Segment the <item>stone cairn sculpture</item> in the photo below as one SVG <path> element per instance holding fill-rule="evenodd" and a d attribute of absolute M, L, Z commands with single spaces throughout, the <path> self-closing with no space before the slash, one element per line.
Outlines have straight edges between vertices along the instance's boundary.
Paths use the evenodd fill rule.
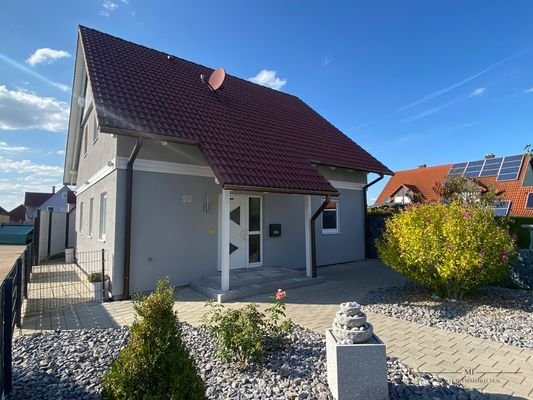
<path fill-rule="evenodd" d="M 338 344 L 347 345 L 366 342 L 373 336 L 373 328 L 371 324 L 367 322 L 366 314 L 361 311 L 361 306 L 356 302 L 341 303 L 332 325 L 332 332 L 336 339 Z"/>

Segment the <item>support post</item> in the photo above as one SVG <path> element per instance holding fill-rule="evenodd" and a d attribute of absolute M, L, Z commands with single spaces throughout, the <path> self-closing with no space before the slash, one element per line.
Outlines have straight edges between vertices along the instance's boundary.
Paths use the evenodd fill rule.
<path fill-rule="evenodd" d="M 21 320 L 22 298 L 22 280 L 23 266 L 23 262 L 21 257 L 19 257 L 16 262 L 15 266 L 16 270 L 15 279 L 14 283 L 16 288 L 15 307 L 15 316 L 14 321 L 17 328 L 21 328 Z"/>
<path fill-rule="evenodd" d="M 221 290 L 225 291 L 229 290 L 230 262 L 230 256 L 229 252 L 230 242 L 230 220 L 229 216 L 230 210 L 230 191 L 222 189 L 221 208 L 221 227 L 220 231 L 221 251 Z"/>
<path fill-rule="evenodd" d="M 306 277 L 312 277 L 312 263 L 311 246 L 312 248 L 311 241 L 311 229 L 310 222 L 312 214 L 311 195 L 305 195 L 304 202 L 305 216 L 304 214 L 305 234 L 305 241 Z"/>
<path fill-rule="evenodd" d="M 102 302 L 106 302 L 107 300 L 106 287 L 105 266 L 105 249 L 101 248 L 101 264 L 102 284 Z"/>

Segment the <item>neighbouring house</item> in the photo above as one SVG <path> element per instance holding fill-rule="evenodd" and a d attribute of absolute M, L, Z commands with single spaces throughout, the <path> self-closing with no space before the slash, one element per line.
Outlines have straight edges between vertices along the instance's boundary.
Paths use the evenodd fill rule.
<path fill-rule="evenodd" d="M 9 212 L 10 222 L 19 223 L 24 223 L 26 220 L 26 210 L 25 205 L 21 204 Z"/>
<path fill-rule="evenodd" d="M 79 27 L 63 184 L 77 186 L 77 252 L 105 249 L 108 253 L 112 293 L 117 298 L 128 297 L 133 290 L 152 290 L 160 277 L 169 276 L 173 284 L 180 285 L 221 270 L 221 290 L 230 289 L 230 268 L 284 267 L 301 268 L 310 276 L 316 275 L 316 266 L 365 259 L 366 187 L 392 172 L 297 97 L 252 83 L 216 70 L 219 81 L 210 86 L 206 82 L 214 70 L 191 62 L 84 27 Z M 374 172 L 380 176 L 369 184 L 366 177 Z M 317 222 L 314 237 L 312 220 Z"/>
<path fill-rule="evenodd" d="M 0 207 L 0 224 L 5 223 L 9 223 L 9 212 L 7 212 L 4 208 Z"/>
<path fill-rule="evenodd" d="M 25 220 L 28 221 L 33 221 L 37 214 L 37 210 L 60 212 L 69 212 L 75 204 L 75 196 L 72 192 L 72 190 L 65 185 L 60 190 L 56 191 L 54 186 L 51 193 L 33 192 L 26 192 L 25 195 L 24 206 L 26 207 Z"/>
<path fill-rule="evenodd" d="M 471 178 L 480 186 L 482 190 L 490 187 L 494 188 L 496 192 L 501 194 L 500 200 L 495 206 L 495 213 L 500 216 L 533 217 L 533 167 L 531 158 L 527 155 L 517 155 L 496 157 L 490 153 L 484 159 L 453 164 L 448 164 L 429 167 L 422 165 L 415 169 L 405 170 L 396 172 L 389 180 L 375 202 L 375 206 L 393 204 L 407 204 L 417 197 L 423 201 L 442 201 L 434 189 L 437 183 L 443 183 L 448 176 L 463 176 Z"/>

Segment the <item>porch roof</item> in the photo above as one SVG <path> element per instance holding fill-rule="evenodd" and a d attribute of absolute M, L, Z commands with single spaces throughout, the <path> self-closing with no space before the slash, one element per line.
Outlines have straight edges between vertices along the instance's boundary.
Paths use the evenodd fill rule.
<path fill-rule="evenodd" d="M 212 69 L 84 27 L 79 27 L 80 38 L 95 102 L 97 115 L 101 131 L 109 133 L 120 133 L 134 136 L 146 135 L 163 140 L 172 140 L 198 144 L 209 165 L 220 183 L 225 189 L 236 188 L 247 190 L 253 188 L 300 193 L 335 194 L 337 190 L 313 167 L 312 163 L 328 165 L 381 174 L 391 174 L 390 170 L 295 96 L 268 88 L 228 75 L 220 92 L 212 93 L 201 81 L 200 74 L 209 75 Z"/>

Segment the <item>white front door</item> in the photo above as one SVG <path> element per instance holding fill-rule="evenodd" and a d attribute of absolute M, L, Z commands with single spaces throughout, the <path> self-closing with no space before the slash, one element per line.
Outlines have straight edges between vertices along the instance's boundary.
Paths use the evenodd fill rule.
<path fill-rule="evenodd" d="M 262 265 L 262 199 L 258 196 L 254 196 L 230 194 L 230 244 L 229 248 L 230 256 L 230 267 L 231 269 Z"/>
<path fill-rule="evenodd" d="M 246 197 L 239 195 L 230 195 L 230 246 L 229 250 L 230 254 L 230 268 L 241 268 L 246 267 L 247 245 L 248 240 L 247 239 L 248 234 L 246 226 Z"/>

